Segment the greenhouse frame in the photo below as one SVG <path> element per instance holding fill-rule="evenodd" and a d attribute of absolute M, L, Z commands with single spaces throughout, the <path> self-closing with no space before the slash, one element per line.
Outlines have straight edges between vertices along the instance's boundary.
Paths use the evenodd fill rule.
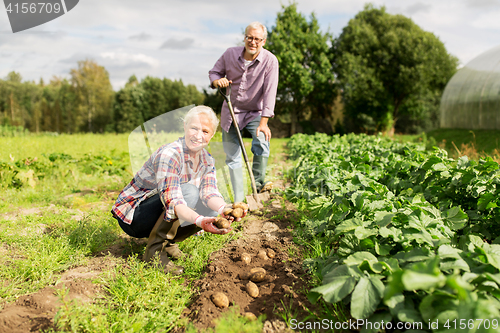
<path fill-rule="evenodd" d="M 447 128 L 478 129 L 500 129 L 500 45 L 473 59 L 457 72 L 449 81 L 443 93 L 440 108 L 440 128 Z"/>

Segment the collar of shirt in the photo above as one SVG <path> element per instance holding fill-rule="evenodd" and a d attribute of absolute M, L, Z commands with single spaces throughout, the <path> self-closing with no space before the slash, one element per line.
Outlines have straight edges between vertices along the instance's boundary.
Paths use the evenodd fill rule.
<path fill-rule="evenodd" d="M 261 49 L 259 53 L 255 59 L 251 61 L 251 62 L 248 66 L 248 67 L 252 66 L 255 62 L 256 61 L 262 62 L 263 53 L 263 49 Z M 240 63 L 244 65 L 245 57 L 244 59 L 245 50 L 246 50 L 244 46 L 243 49 L 239 57 L 239 59 Z"/>

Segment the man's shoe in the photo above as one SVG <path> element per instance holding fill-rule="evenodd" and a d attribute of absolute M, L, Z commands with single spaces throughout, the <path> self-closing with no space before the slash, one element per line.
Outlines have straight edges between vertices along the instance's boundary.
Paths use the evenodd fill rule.
<path fill-rule="evenodd" d="M 273 187 L 273 183 L 270 181 L 266 181 L 268 182 L 265 182 L 261 189 L 260 188 L 259 193 L 270 192 L 271 192 Z"/>
<path fill-rule="evenodd" d="M 253 157 L 252 170 L 256 185 L 256 190 L 260 193 L 272 190 L 272 182 L 265 182 L 265 178 L 267 165 L 268 161 L 268 157 L 254 155 Z"/>

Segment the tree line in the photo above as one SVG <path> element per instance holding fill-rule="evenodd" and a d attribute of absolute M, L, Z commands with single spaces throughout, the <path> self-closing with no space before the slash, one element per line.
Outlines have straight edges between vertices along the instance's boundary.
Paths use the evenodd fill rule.
<path fill-rule="evenodd" d="M 92 60 L 88 59 L 78 62 L 78 67 L 70 70 L 70 79 L 64 79 L 55 77 L 47 84 L 41 79 L 39 83 L 27 81 L 23 83 L 20 73 L 10 72 L 5 79 L 0 81 L 0 117 L 2 125 L 23 127 L 32 132 L 48 132 L 67 133 L 90 132 L 96 133 L 111 132 L 126 132 L 134 129 L 142 123 L 163 113 L 190 104 L 202 104 L 205 100 L 205 94 L 198 91 L 194 85 L 184 85 L 182 81 L 177 81 L 148 77 L 139 82 L 135 76 L 130 77 L 125 87 L 116 92 L 112 88 L 107 70 Z"/>
<path fill-rule="evenodd" d="M 314 12 L 308 18 L 298 12 L 296 3 L 291 3 L 278 12 L 274 27 L 270 28 L 265 47 L 277 56 L 280 66 L 278 93 L 275 114 L 291 123 L 291 135 L 308 124 L 325 124 L 333 132 L 391 132 L 415 133 L 437 127 L 440 98 L 447 82 L 457 70 L 458 60 L 447 52 L 442 42 L 434 34 L 424 31 L 408 17 L 386 13 L 385 7 L 376 8 L 369 4 L 352 19 L 338 36 L 321 32 Z M 140 81 L 132 75 L 124 87 L 115 93 L 112 88 L 107 70 L 88 58 L 78 62 L 77 68 L 71 69 L 69 79 L 55 77 L 49 82 L 23 82 L 20 73 L 11 72 L 0 83 L 0 124 L 23 127 L 33 132 L 45 131 L 63 133 L 90 132 L 128 132 L 142 123 L 163 113 L 190 104 L 206 104 L 219 111 L 222 99 L 213 92 L 200 91 L 193 85 L 186 85 L 180 80 L 162 79 L 148 76 Z"/>

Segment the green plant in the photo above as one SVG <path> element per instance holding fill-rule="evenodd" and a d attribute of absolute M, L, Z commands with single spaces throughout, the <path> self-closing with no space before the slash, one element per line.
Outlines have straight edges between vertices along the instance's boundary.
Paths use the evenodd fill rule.
<path fill-rule="evenodd" d="M 297 157 L 296 182 L 287 195 L 298 200 L 306 198 L 310 217 L 301 219 L 298 224 L 304 239 L 319 239 L 327 249 L 334 243 L 331 253 L 305 262 L 313 267 L 322 283 L 311 290 L 310 299 L 315 301 L 321 298 L 330 303 L 345 301 L 349 304 L 351 317 L 373 321 L 406 322 L 422 322 L 427 330 L 431 321 L 446 318 L 453 320 L 465 315 L 472 319 L 491 319 L 500 314 L 500 294 L 496 280 L 500 274 L 500 245 L 496 245 L 500 234 L 497 226 L 500 221 L 497 182 L 499 171 L 498 164 L 490 159 L 471 161 L 465 157 L 455 160 L 448 158 L 446 152 L 438 149 L 426 153 L 422 147 L 411 143 L 401 144 L 379 137 L 352 135 L 328 137 L 324 135 L 307 136 L 297 135 L 290 142 L 292 156 Z M 487 305 L 490 311 L 480 315 L 474 308 Z M 437 301 L 448 304 L 444 307 L 429 306 Z"/>

